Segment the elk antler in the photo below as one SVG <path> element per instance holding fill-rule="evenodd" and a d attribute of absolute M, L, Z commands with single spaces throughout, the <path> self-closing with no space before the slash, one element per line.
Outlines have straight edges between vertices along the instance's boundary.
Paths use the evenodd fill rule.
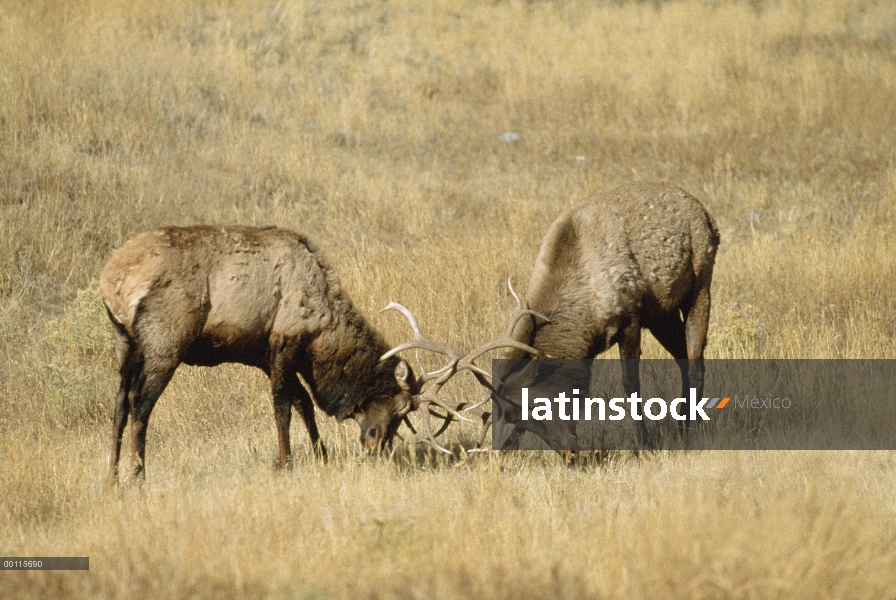
<path fill-rule="evenodd" d="M 409 309 L 400 304 L 392 302 L 380 311 L 397 310 L 407 319 L 413 331 L 413 339 L 393 348 L 383 355 L 380 360 L 384 360 L 406 350 L 425 350 L 448 357 L 448 362 L 439 369 L 429 372 L 425 370 L 418 353 L 416 357 L 421 374 L 417 380 L 417 407 L 421 412 L 423 427 L 422 433 L 417 433 L 406 418 L 405 421 L 418 438 L 445 454 L 451 452 L 436 441 L 436 437 L 446 430 L 454 418 L 475 424 L 475 420 L 464 415 L 483 406 L 491 397 L 493 390 L 491 373 L 475 364 L 475 360 L 490 351 L 503 347 L 518 349 L 538 357 L 539 351 L 513 338 L 513 332 L 518 322 L 524 317 L 530 315 L 548 321 L 547 317 L 523 307 L 522 301 L 512 286 L 512 281 L 508 278 L 508 287 L 517 305 L 517 309 L 510 319 L 504 335 L 479 346 L 467 354 L 463 354 L 452 348 L 435 342 L 423 335 L 416 319 Z M 452 406 L 438 397 L 439 391 L 455 374 L 466 369 L 490 392 L 477 402 L 472 404 L 462 402 Z M 477 446 L 481 444 L 490 421 L 490 415 L 484 413 L 481 417 L 483 426 Z M 437 432 L 432 432 L 430 415 L 443 419 L 443 423 Z M 447 414 L 442 415 L 432 410 L 433 404 L 442 408 Z M 424 391 L 425 384 L 432 382 Z"/>

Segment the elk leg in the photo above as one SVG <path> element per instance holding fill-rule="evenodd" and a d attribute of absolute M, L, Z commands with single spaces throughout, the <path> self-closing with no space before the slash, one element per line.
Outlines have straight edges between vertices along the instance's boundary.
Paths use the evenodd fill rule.
<path fill-rule="evenodd" d="M 326 462 L 328 457 L 326 449 L 320 437 L 315 418 L 314 407 L 311 396 L 297 378 L 293 377 L 296 389 L 293 398 L 293 405 L 305 424 L 311 441 L 314 455 L 319 459 Z M 302 377 L 309 386 L 314 389 L 312 369 L 309 361 L 305 359 L 300 359 L 298 369 Z"/>
<path fill-rule="evenodd" d="M 682 384 L 682 398 L 688 398 L 690 385 L 688 357 L 685 328 L 685 323 L 676 312 L 656 321 L 647 326 L 655 338 L 674 358 L 680 371 Z M 687 421 L 678 421 L 678 427 L 681 432 L 686 432 Z"/>
<path fill-rule="evenodd" d="M 130 410 L 130 398 L 131 390 L 135 382 L 135 375 L 139 372 L 140 368 L 137 362 L 136 352 L 131 346 L 124 351 L 121 361 L 120 372 L 120 385 L 116 397 L 113 418 L 112 442 L 109 463 L 110 467 L 109 482 L 114 486 L 118 481 L 118 467 L 123 436 Z"/>
<path fill-rule="evenodd" d="M 293 401 L 293 405 L 303 421 L 309 434 L 314 455 L 319 459 L 326 462 L 328 457 L 326 449 L 322 441 L 321 441 L 314 414 L 314 407 L 311 398 L 305 389 L 298 382 L 296 385 L 297 394 Z"/>
<path fill-rule="evenodd" d="M 641 336 L 640 324 L 636 321 L 631 321 L 620 333 L 621 338 L 619 339 L 620 357 L 622 365 L 622 374 L 623 386 L 626 396 L 630 397 L 633 393 L 640 393 L 639 363 L 641 352 L 640 340 Z M 642 448 L 650 448 L 650 441 L 643 414 L 642 419 L 637 421 L 638 445 Z"/>
<path fill-rule="evenodd" d="M 690 308 L 687 312 L 685 326 L 688 363 L 688 375 L 691 387 L 696 388 L 696 398 L 702 397 L 704 385 L 704 376 L 705 370 L 703 358 L 704 349 L 706 344 L 711 302 L 709 281 L 699 289 Z M 688 420 L 687 424 L 689 429 L 693 427 L 693 423 Z"/>
<path fill-rule="evenodd" d="M 309 395 L 297 378 L 298 367 L 303 365 L 302 373 L 303 377 L 311 373 L 310 366 L 303 364 L 308 361 L 298 357 L 294 345 L 284 345 L 278 348 L 271 361 L 270 376 L 274 403 L 275 419 L 278 431 L 279 451 L 279 468 L 285 468 L 291 464 L 290 424 L 291 420 L 291 408 L 294 406 L 301 417 L 309 433 L 315 455 L 326 461 L 326 450 L 321 441 L 315 420 L 313 404 Z"/>
<path fill-rule="evenodd" d="M 119 482 L 118 468 L 124 431 L 130 409 L 130 395 L 136 381 L 136 377 L 141 369 L 139 364 L 140 356 L 139 351 L 125 328 L 118 323 L 109 312 L 110 319 L 115 327 L 115 339 L 117 355 L 119 365 L 120 385 L 115 399 L 113 417 L 113 425 L 109 463 L 110 470 L 108 480 L 109 484 L 114 486 Z"/>
<path fill-rule="evenodd" d="M 131 450 L 132 468 L 132 477 L 138 481 L 145 479 L 145 453 L 147 428 L 150 415 L 158 399 L 170 380 L 179 363 L 176 358 L 157 358 L 146 360 L 140 369 L 135 370 L 135 377 L 130 392 L 130 409 L 132 444 Z"/>
<path fill-rule="evenodd" d="M 283 352 L 279 352 L 271 361 L 270 378 L 273 400 L 275 421 L 278 433 L 279 453 L 278 467 L 282 469 L 291 465 L 290 428 L 292 400 L 294 392 L 292 382 L 298 383 L 291 367 L 292 359 Z"/>

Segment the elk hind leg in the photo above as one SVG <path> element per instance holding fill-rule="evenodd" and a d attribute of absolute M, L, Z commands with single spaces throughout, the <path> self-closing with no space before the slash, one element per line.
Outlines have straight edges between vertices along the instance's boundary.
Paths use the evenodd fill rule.
<path fill-rule="evenodd" d="M 148 422 L 153 408 L 170 381 L 183 356 L 188 352 L 202 325 L 198 322 L 201 313 L 189 311 L 179 316 L 173 308 L 189 301 L 177 286 L 169 286 L 167 295 L 163 292 L 158 295 L 147 295 L 141 300 L 131 326 L 137 332 L 133 337 L 133 342 L 139 352 L 138 368 L 133 369 L 128 398 L 130 413 L 132 444 L 131 450 L 132 466 L 132 476 L 137 482 L 145 478 L 145 453 Z"/>
<path fill-rule="evenodd" d="M 703 393 L 705 369 L 703 355 L 707 339 L 711 304 L 709 280 L 703 286 L 698 289 L 690 306 L 685 316 L 685 330 L 688 364 L 688 377 L 691 387 L 696 388 L 696 398 L 701 398 Z M 687 423 L 690 429 L 694 426 L 690 419 Z"/>
<path fill-rule="evenodd" d="M 120 383 L 115 399 L 111 448 L 109 459 L 109 482 L 113 485 L 118 484 L 118 467 L 123 436 L 130 410 L 130 397 L 131 391 L 141 370 L 139 352 L 133 342 L 125 332 L 118 330 L 116 342 L 118 346 Z"/>
<path fill-rule="evenodd" d="M 164 391 L 179 363 L 177 357 L 164 355 L 145 357 L 135 375 L 129 394 L 132 444 L 131 450 L 132 466 L 132 476 L 135 480 L 139 481 L 145 478 L 145 455 L 147 428 L 150 415 L 158 399 Z"/>
<path fill-rule="evenodd" d="M 688 398 L 690 385 L 688 353 L 687 348 L 685 324 L 676 310 L 675 312 L 657 319 L 649 324 L 648 328 L 657 340 L 674 358 L 680 371 L 682 384 L 682 398 Z M 680 432 L 686 432 L 688 420 L 678 422 Z M 685 418 L 689 420 L 689 411 Z"/>
<path fill-rule="evenodd" d="M 146 475 L 146 429 L 149 424 L 149 416 L 178 366 L 178 359 L 154 357 L 140 361 L 132 371 L 130 387 L 122 407 L 126 406 L 130 409 L 131 421 L 131 477 L 136 481 L 142 481 Z M 125 419 L 123 415 L 120 416 L 116 406 L 116 430 Z"/>

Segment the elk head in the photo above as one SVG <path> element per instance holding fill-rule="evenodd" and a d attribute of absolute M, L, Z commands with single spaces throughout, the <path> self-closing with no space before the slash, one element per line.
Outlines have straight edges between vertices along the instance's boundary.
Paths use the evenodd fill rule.
<path fill-rule="evenodd" d="M 360 442 L 369 453 L 376 453 L 389 447 L 398 429 L 408 413 L 417 408 L 417 383 L 413 372 L 406 361 L 393 359 L 392 361 L 380 361 L 379 387 L 383 392 L 375 392 L 363 403 L 341 416 L 340 421 L 350 417 L 357 422 L 361 431 Z"/>

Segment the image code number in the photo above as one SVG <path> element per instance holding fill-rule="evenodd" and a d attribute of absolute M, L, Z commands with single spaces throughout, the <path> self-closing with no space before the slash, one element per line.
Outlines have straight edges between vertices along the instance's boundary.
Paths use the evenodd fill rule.
<path fill-rule="evenodd" d="M 0 557 L 0 570 L 89 570 L 89 557 Z"/>

